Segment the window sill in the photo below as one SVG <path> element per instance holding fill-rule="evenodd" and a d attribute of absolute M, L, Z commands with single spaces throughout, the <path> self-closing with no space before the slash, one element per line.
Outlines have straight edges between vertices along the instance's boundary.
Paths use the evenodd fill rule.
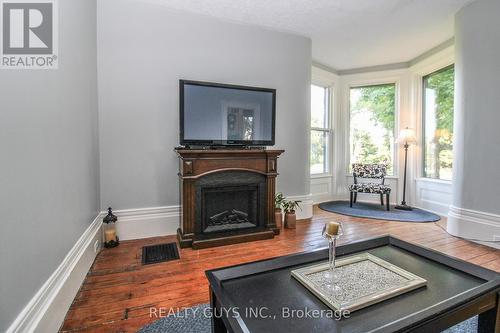
<path fill-rule="evenodd" d="M 439 184 L 452 185 L 452 181 L 448 180 L 436 179 L 432 178 L 420 177 L 419 178 L 415 178 L 415 181 L 420 182 L 436 183 Z"/>
<path fill-rule="evenodd" d="M 329 174 L 312 174 L 310 175 L 310 179 L 328 178 L 334 177 L 333 176 L 333 175 L 328 173 Z"/>

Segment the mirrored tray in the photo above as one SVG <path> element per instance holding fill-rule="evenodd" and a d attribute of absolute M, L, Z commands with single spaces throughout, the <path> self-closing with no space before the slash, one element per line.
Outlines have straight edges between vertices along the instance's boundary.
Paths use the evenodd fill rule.
<path fill-rule="evenodd" d="M 428 282 L 420 277 L 368 253 L 364 253 L 336 261 L 335 274 L 339 276 L 336 284 L 341 290 L 333 291 L 327 287 L 329 283 L 324 275 L 328 270 L 328 262 L 323 263 L 297 269 L 291 272 L 294 277 L 332 309 L 354 311 L 424 286 Z"/>

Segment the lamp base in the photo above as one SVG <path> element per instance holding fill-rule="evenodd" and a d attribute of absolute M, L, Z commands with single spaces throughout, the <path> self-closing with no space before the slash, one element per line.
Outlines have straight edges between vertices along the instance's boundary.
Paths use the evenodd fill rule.
<path fill-rule="evenodd" d="M 395 209 L 409 211 L 413 210 L 413 207 L 409 206 L 405 204 L 400 204 L 402 205 L 398 205 L 394 207 Z"/>

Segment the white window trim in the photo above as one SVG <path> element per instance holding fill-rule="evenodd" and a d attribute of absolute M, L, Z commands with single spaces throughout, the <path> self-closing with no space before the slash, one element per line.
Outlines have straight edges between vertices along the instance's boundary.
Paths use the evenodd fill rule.
<path fill-rule="evenodd" d="M 351 112 L 350 97 L 350 92 L 352 88 L 390 84 L 395 84 L 395 115 L 394 138 L 396 139 L 400 129 L 401 88 L 401 77 L 399 74 L 398 76 L 380 77 L 369 79 L 354 80 L 349 82 L 346 86 L 345 96 L 344 96 L 346 103 L 346 121 L 344 125 L 346 133 L 345 152 L 345 163 L 344 168 L 347 177 L 351 176 L 353 175 L 348 173 L 350 166 L 350 116 Z M 388 179 L 399 179 L 399 150 L 397 145 L 394 141 L 393 172 L 395 174 L 385 177 Z"/>
<path fill-rule="evenodd" d="M 332 109 L 332 105 L 334 102 L 334 87 L 331 85 L 326 85 L 320 82 L 313 80 L 310 85 L 318 86 L 326 89 L 328 96 L 327 114 L 328 120 L 327 127 L 324 128 L 320 127 L 312 127 L 309 123 L 309 134 L 310 136 L 312 131 L 320 131 L 328 133 L 328 140 L 326 150 L 326 160 L 327 158 L 326 165 L 327 172 L 319 173 L 314 174 L 310 173 L 310 178 L 323 178 L 332 176 L 332 164 L 333 158 L 332 154 L 333 134 L 333 129 L 332 127 L 333 123 L 332 118 L 333 114 Z M 310 163 L 310 155 L 309 157 L 308 163 Z"/>
<path fill-rule="evenodd" d="M 419 182 L 425 182 L 443 184 L 448 185 L 452 185 L 452 181 L 450 180 L 439 179 L 435 178 L 421 177 L 417 177 L 415 180 Z"/>
<path fill-rule="evenodd" d="M 415 155 L 414 176 L 414 181 L 424 181 L 445 184 L 452 184 L 452 180 L 446 180 L 424 177 L 423 161 L 424 155 L 422 144 L 423 140 L 424 117 L 423 102 L 423 78 L 426 76 L 455 63 L 454 50 L 454 45 L 453 45 L 438 53 L 411 67 L 410 70 L 412 85 L 411 91 L 413 96 L 413 106 L 415 113 L 417 126 L 415 127 L 417 143 L 422 149 L 418 149 Z"/>
<path fill-rule="evenodd" d="M 333 177 L 333 174 L 331 173 L 323 173 L 321 174 L 312 174 L 310 175 L 310 179 L 314 179 L 329 178 Z"/>
<path fill-rule="evenodd" d="M 434 178 L 425 176 L 424 163 L 425 151 L 424 138 L 423 138 L 425 130 L 424 131 L 425 125 L 425 116 L 423 100 L 424 96 L 424 90 L 423 92 L 424 84 L 423 80 L 427 76 L 433 74 L 453 65 L 455 64 L 453 62 L 449 64 L 432 71 L 420 77 L 420 97 L 421 101 L 420 118 L 420 126 L 419 130 L 421 134 L 418 139 L 420 144 L 422 145 L 422 149 L 420 151 L 420 156 L 418 157 L 418 161 L 420 168 L 417 172 L 417 176 L 420 180 L 425 179 L 433 180 L 451 184 L 453 180 L 449 180 L 438 178 Z"/>
<path fill-rule="evenodd" d="M 311 75 L 311 84 L 328 87 L 330 91 L 329 116 L 330 136 L 329 147 L 328 151 L 329 155 L 328 164 L 329 172 L 322 174 L 309 174 L 309 178 L 311 187 L 311 191 L 314 202 L 317 203 L 335 199 L 339 191 L 341 194 L 343 188 L 340 171 L 341 170 L 339 162 L 342 160 L 339 154 L 343 149 L 339 143 L 343 138 L 340 119 L 342 119 L 340 107 L 341 101 L 341 96 L 340 92 L 341 84 L 340 77 L 336 74 L 314 66 L 312 66 Z M 322 190 L 318 193 L 314 193 L 312 186 L 318 186 L 328 188 L 326 192 Z M 307 162 L 309 169 L 310 159 L 305 162 Z M 310 108 L 308 113 L 310 117 Z M 311 139 L 309 134 L 308 140 Z"/>

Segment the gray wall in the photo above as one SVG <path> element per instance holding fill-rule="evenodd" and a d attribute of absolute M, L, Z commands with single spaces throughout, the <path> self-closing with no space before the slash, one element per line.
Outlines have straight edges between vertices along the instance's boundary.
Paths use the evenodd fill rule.
<path fill-rule="evenodd" d="M 455 130 L 456 136 L 454 146 L 454 174 L 453 205 L 457 207 L 476 210 L 489 213 L 500 214 L 500 144 L 500 96 L 499 92 L 500 82 L 500 21 L 498 17 L 500 10 L 500 0 L 479 0 L 464 8 L 456 16 L 456 75 Z"/>
<path fill-rule="evenodd" d="M 0 331 L 4 332 L 16 316 L 55 270 L 78 239 L 96 216 L 99 209 L 99 186 L 96 51 L 96 0 L 74 0 L 70 1 L 58 1 L 60 14 L 59 49 L 59 70 L 0 70 L 0 246 Z"/>
<path fill-rule="evenodd" d="M 207 17 L 172 11 L 158 5 L 128 0 L 103 0 L 98 2 L 98 32 L 99 113 L 101 168 L 101 207 L 110 205 L 117 209 L 177 205 L 178 199 L 177 161 L 173 148 L 178 145 L 178 79 L 187 79 L 277 88 L 277 118 L 276 147 L 287 149 L 280 161 L 279 189 L 290 195 L 304 195 L 309 193 L 307 162 L 308 158 L 309 91 L 311 64 L 311 43 L 309 39 L 250 26 L 218 21 Z"/>

